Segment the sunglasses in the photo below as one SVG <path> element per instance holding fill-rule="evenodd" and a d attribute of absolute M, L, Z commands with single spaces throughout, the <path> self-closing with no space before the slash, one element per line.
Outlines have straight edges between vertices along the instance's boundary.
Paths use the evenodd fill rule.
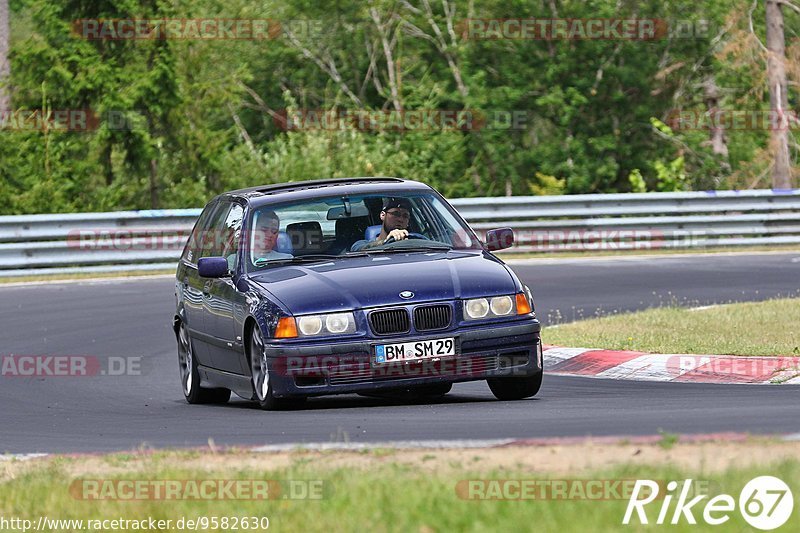
<path fill-rule="evenodd" d="M 395 210 L 393 211 L 386 211 L 386 213 L 393 216 L 392 217 L 409 219 L 411 214 L 407 211 L 403 210 Z"/>

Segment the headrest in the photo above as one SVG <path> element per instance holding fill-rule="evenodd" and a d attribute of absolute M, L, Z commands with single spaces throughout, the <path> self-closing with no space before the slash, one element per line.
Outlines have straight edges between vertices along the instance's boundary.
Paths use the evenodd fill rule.
<path fill-rule="evenodd" d="M 276 243 L 275 250 L 282 253 L 292 254 L 293 252 L 292 240 L 286 232 L 281 231 L 278 235 L 278 238 Z"/>
<path fill-rule="evenodd" d="M 337 239 L 356 241 L 361 239 L 364 232 L 368 225 L 367 217 L 351 217 L 345 218 L 337 219 L 335 223 L 335 233 Z"/>
<path fill-rule="evenodd" d="M 295 223 L 287 225 L 286 232 L 291 239 L 291 243 L 295 250 L 320 250 L 323 245 L 323 236 L 320 223 L 316 221 Z"/>

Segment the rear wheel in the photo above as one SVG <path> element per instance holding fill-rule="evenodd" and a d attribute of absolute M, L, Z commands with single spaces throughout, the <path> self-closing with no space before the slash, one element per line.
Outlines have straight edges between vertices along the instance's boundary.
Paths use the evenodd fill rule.
<path fill-rule="evenodd" d="M 541 388 L 543 376 L 543 372 L 541 371 L 532 376 L 505 378 L 496 378 L 488 379 L 487 382 L 494 396 L 500 400 L 518 400 L 535 396 Z"/>
<path fill-rule="evenodd" d="M 194 356 L 192 343 L 185 325 L 182 321 L 179 326 L 178 337 L 178 359 L 184 396 L 188 403 L 193 404 L 225 403 L 229 401 L 231 393 L 229 389 L 219 388 L 209 389 L 200 387 L 200 378 L 196 360 Z"/>
<path fill-rule="evenodd" d="M 263 410 L 278 410 L 294 408 L 300 406 L 305 402 L 306 398 L 276 398 L 274 395 L 263 337 L 259 328 L 256 324 L 250 337 L 250 359 L 251 365 L 252 383 L 255 394 L 253 398 Z"/>

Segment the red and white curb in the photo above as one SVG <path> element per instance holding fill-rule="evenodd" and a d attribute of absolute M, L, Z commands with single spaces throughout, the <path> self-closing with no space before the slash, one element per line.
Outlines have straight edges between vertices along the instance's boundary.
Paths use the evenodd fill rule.
<path fill-rule="evenodd" d="M 792 384 L 800 386 L 800 357 L 755 357 L 711 355 L 661 354 L 632 351 L 621 351 L 545 346 L 543 351 L 545 371 L 550 374 L 591 377 L 610 379 L 652 381 L 710 383 Z"/>

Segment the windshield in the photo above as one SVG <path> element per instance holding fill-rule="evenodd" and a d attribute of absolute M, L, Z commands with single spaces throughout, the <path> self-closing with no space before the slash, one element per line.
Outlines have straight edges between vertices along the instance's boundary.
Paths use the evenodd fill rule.
<path fill-rule="evenodd" d="M 451 206 L 432 193 L 403 194 L 390 192 L 384 195 L 342 196 L 310 199 L 300 202 L 263 206 L 251 212 L 245 253 L 248 272 L 276 264 L 332 259 L 375 253 L 394 253 L 424 251 L 472 250 L 481 249 L 481 244 L 469 227 Z"/>

